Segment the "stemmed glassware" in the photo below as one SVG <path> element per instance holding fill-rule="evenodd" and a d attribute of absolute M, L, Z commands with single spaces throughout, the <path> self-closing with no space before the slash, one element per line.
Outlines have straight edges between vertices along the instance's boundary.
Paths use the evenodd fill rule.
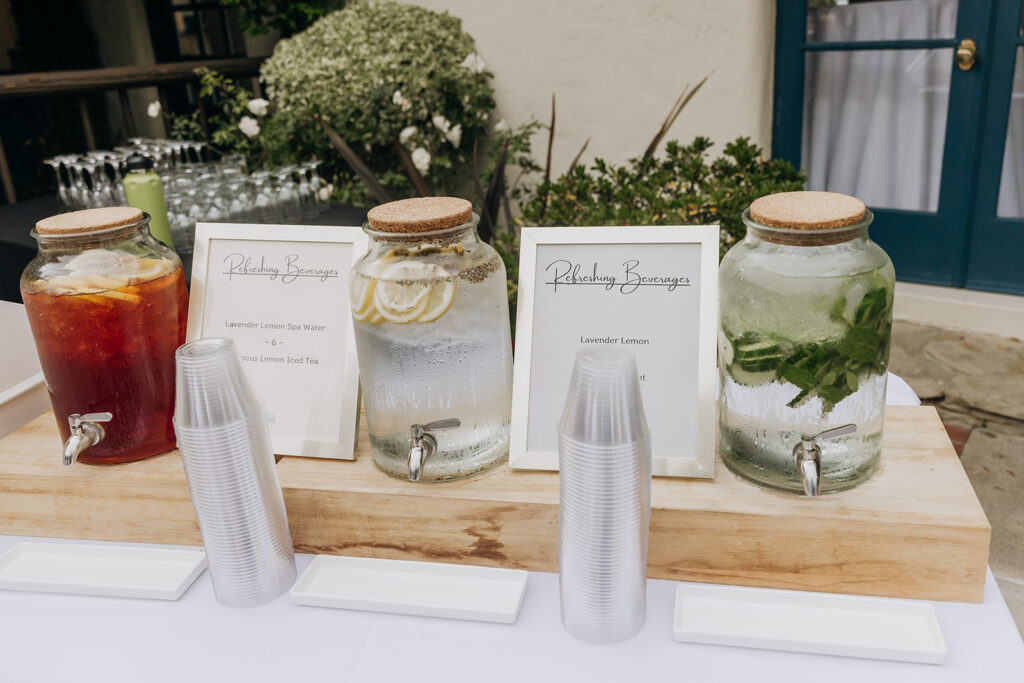
<path fill-rule="evenodd" d="M 111 150 L 90 151 L 85 155 L 63 154 L 44 161 L 55 173 L 58 204 L 69 210 L 125 204 L 123 177 L 127 171 L 126 159 L 135 153 L 149 158 L 162 179 L 169 220 L 177 251 L 191 254 L 196 221 L 254 222 L 294 224 L 315 217 L 329 208 L 330 185 L 318 174 L 321 159 L 249 173 L 244 155 L 228 154 L 216 161 L 206 161 L 207 143 L 197 141 L 141 138 L 131 138 L 129 145 L 118 146 Z"/>

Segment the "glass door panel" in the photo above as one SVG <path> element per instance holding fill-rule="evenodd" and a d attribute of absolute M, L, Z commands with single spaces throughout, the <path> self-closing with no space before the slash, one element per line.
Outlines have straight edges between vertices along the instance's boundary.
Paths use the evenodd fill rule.
<path fill-rule="evenodd" d="M 832 0 L 808 0 L 806 39 L 808 43 L 849 41 L 918 40 L 954 37 L 958 2 L 954 0 L 889 0 L 870 2 L 847 2 Z"/>
<path fill-rule="evenodd" d="M 854 195 L 873 208 L 936 212 L 938 207 L 953 60 L 952 48 L 923 50 L 872 50 L 807 52 L 805 70 L 805 87 L 801 167 L 809 174 L 808 189 L 833 191 Z M 921 5 L 919 1 L 881 2 L 868 5 Z"/>
<path fill-rule="evenodd" d="M 1024 218 L 1024 48 L 1017 48 L 1005 142 L 997 208 L 997 216 L 1003 218 Z"/>
<path fill-rule="evenodd" d="M 970 224 L 970 244 L 967 252 L 966 287 L 1018 294 L 1024 294 L 1024 55 L 1024 35 L 1021 30 L 1024 9 L 1021 0 L 995 0 L 988 63 L 990 78 L 986 96 L 986 111 L 983 125 L 977 134 L 983 140 L 977 166 L 977 180 L 973 218 Z"/>

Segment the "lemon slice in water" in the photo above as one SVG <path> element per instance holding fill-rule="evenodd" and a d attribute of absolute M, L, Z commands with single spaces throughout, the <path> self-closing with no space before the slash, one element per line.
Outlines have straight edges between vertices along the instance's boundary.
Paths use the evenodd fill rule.
<path fill-rule="evenodd" d="M 415 321 L 421 323 L 429 323 L 437 320 L 443 316 L 450 308 L 454 299 L 455 285 L 453 281 L 449 279 L 435 282 L 428 297 L 426 308 Z"/>
<path fill-rule="evenodd" d="M 376 280 L 367 277 L 360 274 L 355 274 L 350 281 L 350 299 L 354 319 L 358 321 L 363 321 L 368 319 L 372 314 L 376 312 L 374 300 L 374 293 Z"/>
<path fill-rule="evenodd" d="M 438 266 L 418 261 L 402 261 L 393 264 L 384 270 L 374 289 L 373 296 L 377 311 L 388 321 L 400 324 L 410 323 L 418 319 L 426 310 L 435 281 L 446 276 L 446 272 Z"/>

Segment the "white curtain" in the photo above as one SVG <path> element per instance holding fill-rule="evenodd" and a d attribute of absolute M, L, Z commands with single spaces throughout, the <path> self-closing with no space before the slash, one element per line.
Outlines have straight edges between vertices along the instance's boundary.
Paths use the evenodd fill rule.
<path fill-rule="evenodd" d="M 808 189 L 843 192 L 859 197 L 870 206 L 934 212 L 937 208 L 953 57 L 951 48 L 937 50 L 831 51 L 806 53 L 803 146 L 802 166 L 809 174 Z M 809 10 L 808 22 L 817 41 L 901 40 L 954 36 L 958 0 L 891 0 Z"/>
<path fill-rule="evenodd" d="M 997 215 L 1001 217 L 1024 218 L 1024 53 L 1019 47 L 1016 56 L 1015 69 L 1000 186 Z"/>

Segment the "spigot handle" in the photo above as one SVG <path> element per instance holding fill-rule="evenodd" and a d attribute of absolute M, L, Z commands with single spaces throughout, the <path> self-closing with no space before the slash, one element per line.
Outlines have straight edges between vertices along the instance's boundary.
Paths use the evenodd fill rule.
<path fill-rule="evenodd" d="M 70 425 L 73 430 L 88 422 L 96 423 L 105 422 L 110 422 L 113 417 L 111 412 L 99 412 L 97 413 L 91 413 L 83 415 L 79 414 L 75 414 L 69 415 L 68 420 Z"/>
<path fill-rule="evenodd" d="M 408 477 L 410 481 L 419 481 L 425 461 L 435 452 L 437 443 L 430 433 L 436 431 L 461 427 L 461 421 L 457 418 L 448 418 L 425 424 L 413 424 L 410 429 L 412 438 L 408 464 Z"/>
<path fill-rule="evenodd" d="M 450 418 L 448 419 L 438 420 L 430 423 L 424 426 L 424 431 L 430 432 L 448 429 L 457 428 L 461 426 L 461 421 L 457 418 Z"/>
<path fill-rule="evenodd" d="M 83 415 L 75 413 L 68 416 L 68 420 L 70 427 L 70 435 L 64 445 L 63 454 L 63 461 L 65 466 L 71 465 L 83 451 L 105 439 L 106 433 L 101 423 L 112 421 L 113 417 L 110 412 L 98 412 Z"/>
<path fill-rule="evenodd" d="M 824 431 L 813 437 L 812 440 L 817 441 L 831 440 L 843 436 L 856 433 L 858 427 L 854 424 L 849 424 Z"/>

